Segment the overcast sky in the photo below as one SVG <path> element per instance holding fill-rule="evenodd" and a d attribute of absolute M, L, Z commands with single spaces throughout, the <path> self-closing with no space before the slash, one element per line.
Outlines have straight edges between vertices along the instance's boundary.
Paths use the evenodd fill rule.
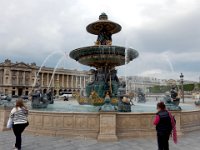
<path fill-rule="evenodd" d="M 200 71 L 200 0 L 0 0 L 0 60 L 1 62 L 8 58 L 15 62 L 23 61 L 27 63 L 35 62 L 40 66 L 48 56 L 45 66 L 58 67 L 63 67 L 73 69 L 87 70 L 90 68 L 79 64 L 73 60 L 69 58 L 68 54 L 72 50 L 79 47 L 92 45 L 97 37 L 88 33 L 85 28 L 90 23 L 97 20 L 99 15 L 103 12 L 107 13 L 110 20 L 117 22 L 122 26 L 122 31 L 113 36 L 113 45 L 125 46 L 136 49 L 139 53 L 139 57 L 130 63 L 125 67 L 119 67 L 118 71 L 120 75 L 139 75 L 170 79 L 171 78 L 178 79 L 181 72 L 185 75 L 185 79 L 195 80 L 199 81 Z"/>

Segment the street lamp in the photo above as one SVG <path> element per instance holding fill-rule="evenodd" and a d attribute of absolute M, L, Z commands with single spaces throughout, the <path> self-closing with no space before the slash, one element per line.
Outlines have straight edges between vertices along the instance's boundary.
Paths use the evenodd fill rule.
<path fill-rule="evenodd" d="M 181 72 L 180 79 L 181 86 L 182 94 L 182 98 L 184 104 L 184 91 L 183 87 L 184 79 L 183 81 L 184 76 Z"/>

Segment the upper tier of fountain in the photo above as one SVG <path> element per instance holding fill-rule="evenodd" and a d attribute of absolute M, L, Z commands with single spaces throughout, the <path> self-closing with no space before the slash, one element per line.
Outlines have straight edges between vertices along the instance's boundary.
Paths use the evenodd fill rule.
<path fill-rule="evenodd" d="M 90 33 L 97 35 L 99 35 L 99 34 L 102 30 L 107 31 L 111 34 L 114 34 L 121 31 L 121 26 L 119 24 L 112 21 L 108 20 L 108 16 L 104 13 L 103 13 L 99 16 L 99 20 L 90 24 L 86 27 L 86 30 Z"/>
<path fill-rule="evenodd" d="M 74 50 L 70 53 L 70 57 L 74 59 L 80 63 L 84 65 L 90 66 L 93 67 L 98 68 L 102 66 L 108 66 L 111 68 L 122 65 L 131 61 L 135 58 L 138 57 L 138 52 L 135 50 L 130 48 L 126 49 L 126 54 L 125 52 L 125 48 L 126 47 L 101 45 L 102 46 L 91 46 L 80 48 Z"/>
<path fill-rule="evenodd" d="M 70 57 L 74 59 L 80 63 L 84 65 L 91 66 L 97 68 L 104 67 L 113 68 L 117 66 L 123 65 L 131 61 L 139 55 L 137 51 L 133 49 L 120 46 L 112 46 L 112 34 L 114 34 L 120 31 L 121 31 L 121 26 L 117 23 L 108 20 L 108 16 L 104 13 L 103 13 L 99 16 L 99 20 L 90 24 L 86 27 L 86 30 L 90 33 L 97 35 L 98 35 L 97 39 L 94 46 L 91 46 L 79 48 L 74 50 L 70 52 Z"/>

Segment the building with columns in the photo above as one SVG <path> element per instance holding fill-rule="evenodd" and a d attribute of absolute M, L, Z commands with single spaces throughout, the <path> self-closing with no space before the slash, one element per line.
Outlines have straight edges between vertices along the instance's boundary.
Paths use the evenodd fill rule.
<path fill-rule="evenodd" d="M 59 68 L 55 70 L 54 69 L 54 68 L 47 67 L 43 67 L 40 69 L 41 68 L 34 63 L 28 64 L 27 64 L 23 62 L 19 62 L 13 63 L 11 60 L 7 59 L 4 62 L 0 63 L 0 93 L 8 95 L 16 95 L 20 96 L 23 95 L 27 95 L 32 92 L 34 86 L 37 80 L 40 83 L 43 93 L 46 93 L 49 88 L 53 88 L 54 89 L 54 93 L 58 93 L 62 91 L 69 92 L 73 92 L 81 90 L 79 89 L 84 89 L 86 85 L 86 81 L 87 81 L 89 77 L 89 73 L 86 71 L 71 70 Z"/>
<path fill-rule="evenodd" d="M 126 85 L 127 91 L 131 92 L 136 91 L 139 89 L 142 89 L 143 92 L 148 93 L 149 91 L 149 87 L 152 87 L 158 85 L 165 85 L 167 80 L 163 79 L 159 79 L 154 77 L 150 77 L 136 76 L 129 76 L 125 77 L 123 76 L 119 78 L 121 82 L 122 81 L 126 82 Z"/>

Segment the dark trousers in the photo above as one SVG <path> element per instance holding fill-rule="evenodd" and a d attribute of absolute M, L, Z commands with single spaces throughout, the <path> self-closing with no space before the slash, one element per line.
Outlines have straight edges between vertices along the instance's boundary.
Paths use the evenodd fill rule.
<path fill-rule="evenodd" d="M 15 146 L 16 148 L 21 149 L 22 138 L 21 137 L 22 132 L 23 132 L 27 125 L 26 123 L 22 124 L 17 124 L 13 125 L 13 131 L 15 135 L 16 139 Z"/>
<path fill-rule="evenodd" d="M 170 132 L 157 132 L 157 138 L 158 146 L 158 150 L 169 150 L 169 143 L 168 143 L 170 135 Z"/>

